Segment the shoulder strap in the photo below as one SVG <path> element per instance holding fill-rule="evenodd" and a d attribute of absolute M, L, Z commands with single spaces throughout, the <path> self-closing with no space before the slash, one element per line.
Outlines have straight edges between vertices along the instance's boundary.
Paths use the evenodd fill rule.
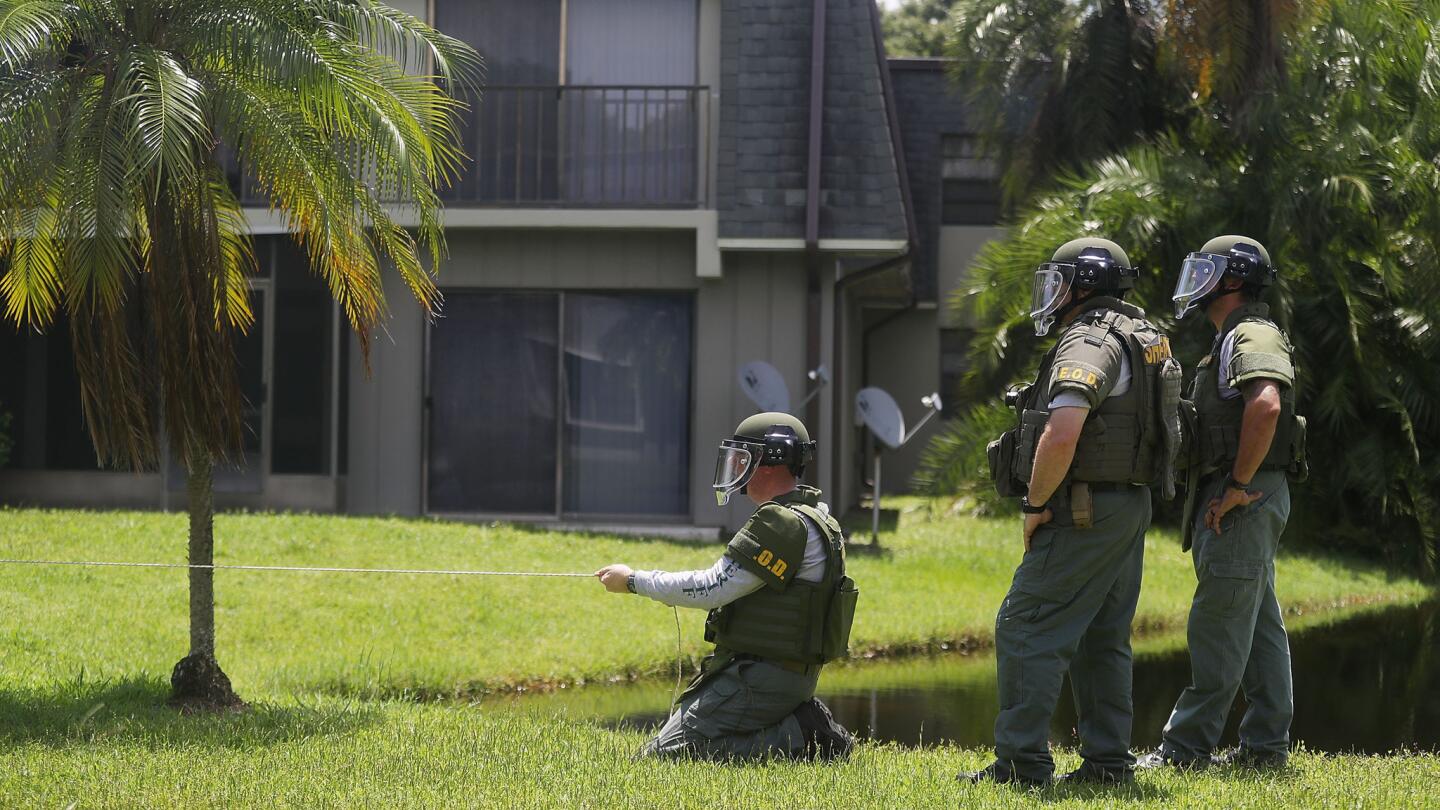
<path fill-rule="evenodd" d="M 836 581 L 845 575 L 845 562 L 843 550 L 843 533 L 836 519 L 831 515 L 821 512 L 818 508 L 802 503 L 790 503 L 788 507 L 815 524 L 825 542 L 827 558 L 826 580 Z M 838 576 L 835 575 L 838 567 Z"/>
<path fill-rule="evenodd" d="M 1097 347 L 1103 345 L 1105 338 L 1112 332 L 1118 332 L 1118 320 L 1121 314 L 1113 310 L 1105 310 L 1103 316 L 1089 320 L 1086 324 L 1087 330 L 1085 337 L 1086 342 Z"/>

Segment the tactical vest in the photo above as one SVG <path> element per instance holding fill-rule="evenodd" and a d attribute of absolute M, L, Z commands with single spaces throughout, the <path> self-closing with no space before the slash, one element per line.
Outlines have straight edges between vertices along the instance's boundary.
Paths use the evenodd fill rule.
<path fill-rule="evenodd" d="M 1126 352 L 1131 372 L 1130 387 L 1125 393 L 1105 398 L 1087 416 L 1067 479 L 1074 482 L 1146 484 L 1162 483 L 1167 498 L 1174 495 L 1173 461 L 1180 444 L 1179 405 L 1180 367 L 1171 354 L 1168 338 L 1147 321 L 1141 309 L 1113 298 L 1101 297 L 1092 302 L 1065 330 L 1085 329 L 1085 342 L 1099 349 L 1108 340 L 1118 340 Z M 1059 339 L 1042 360 L 1035 383 L 1021 390 L 1016 405 L 1020 419 L 1014 453 L 1014 479 L 1028 484 L 1038 443 L 1049 418 L 1049 403 L 1054 399 L 1052 369 L 1061 343 Z"/>
<path fill-rule="evenodd" d="M 819 491 L 810 487 L 801 487 L 763 506 L 731 542 L 726 553 L 751 572 L 759 574 L 766 584 L 756 591 L 710 612 L 706 625 L 706 639 L 721 649 L 780 661 L 811 665 L 846 656 L 858 591 L 845 572 L 843 536 L 837 520 L 817 508 Z M 806 519 L 817 526 L 827 546 L 824 576 L 817 583 L 797 579 L 808 538 Z M 752 525 L 773 527 L 763 531 L 751 529 Z M 763 511 L 767 520 L 756 522 Z"/>
<path fill-rule="evenodd" d="M 1273 327 L 1273 323 L 1265 315 L 1266 311 L 1256 305 L 1248 305 L 1236 311 L 1225 325 L 1225 329 L 1217 338 L 1211 352 L 1197 367 L 1190 394 L 1195 407 L 1197 427 L 1193 460 L 1202 474 L 1218 470 L 1229 471 L 1238 454 L 1245 404 L 1243 395 L 1227 400 L 1220 397 L 1218 375 L 1222 350 L 1226 340 L 1235 329 L 1246 323 L 1258 323 Z M 1305 457 L 1305 419 L 1295 413 L 1293 385 L 1280 385 L 1281 412 L 1269 451 L 1260 466 L 1261 470 L 1284 470 L 1297 480 L 1303 480 L 1309 472 Z"/>

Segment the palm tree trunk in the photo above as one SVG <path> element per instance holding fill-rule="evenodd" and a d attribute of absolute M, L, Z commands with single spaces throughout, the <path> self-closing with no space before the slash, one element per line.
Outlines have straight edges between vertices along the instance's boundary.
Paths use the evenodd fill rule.
<path fill-rule="evenodd" d="M 231 683 L 215 658 L 215 639 L 213 569 L 207 566 L 213 565 L 213 464 L 209 457 L 199 457 L 188 461 L 187 494 L 189 517 L 189 564 L 193 566 L 189 571 L 190 654 L 177 663 L 172 674 L 172 702 L 184 709 L 215 710 L 244 707 L 244 702 L 234 693 Z"/>
<path fill-rule="evenodd" d="M 187 481 L 187 496 L 189 515 L 189 536 L 188 559 L 191 566 L 209 566 L 213 564 L 213 465 L 206 459 L 190 463 Z M 213 568 L 189 568 L 190 656 L 201 655 L 213 658 L 215 652 Z"/>

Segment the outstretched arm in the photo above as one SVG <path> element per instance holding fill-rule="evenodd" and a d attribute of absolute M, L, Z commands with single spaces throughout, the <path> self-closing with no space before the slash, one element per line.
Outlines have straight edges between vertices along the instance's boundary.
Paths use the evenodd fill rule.
<path fill-rule="evenodd" d="M 629 578 L 633 574 L 636 593 L 668 605 L 707 610 L 728 604 L 761 588 L 763 584 L 759 577 L 743 569 L 728 555 L 723 555 L 708 569 L 677 572 L 653 571 L 633 571 L 628 566 L 617 564 L 600 569 L 596 575 L 610 592 L 624 593 L 628 591 Z"/>

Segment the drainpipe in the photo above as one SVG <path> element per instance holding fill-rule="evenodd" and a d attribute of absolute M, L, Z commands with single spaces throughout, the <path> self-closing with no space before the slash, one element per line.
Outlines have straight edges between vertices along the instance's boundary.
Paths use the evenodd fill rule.
<path fill-rule="evenodd" d="M 849 287 L 892 269 L 910 260 L 918 243 L 918 228 L 915 218 L 907 167 L 890 74 L 885 52 L 883 32 L 877 4 L 870 3 L 871 28 L 877 67 L 880 73 L 882 92 L 905 215 L 907 231 L 907 244 L 903 253 L 858 270 L 838 280 L 834 287 L 832 321 L 834 329 L 832 351 L 833 365 L 831 389 L 834 403 L 831 436 L 832 451 L 835 455 L 832 464 L 832 498 L 838 497 L 841 463 L 838 455 L 844 428 L 842 416 L 846 395 L 843 356 L 844 331 L 841 327 L 844 312 L 845 294 Z M 868 384 L 870 339 L 875 331 L 914 309 L 918 302 L 912 285 L 906 306 L 863 331 L 861 340 L 862 386 Z"/>
<path fill-rule="evenodd" d="M 807 337 L 806 346 L 807 368 L 816 368 L 821 363 L 821 319 L 822 301 L 821 278 L 821 257 L 818 246 L 824 84 L 827 0 L 812 0 L 812 26 L 808 136 L 805 241 L 807 284 Z M 820 402 L 816 397 L 807 405 L 805 419 L 808 424 L 819 426 Z"/>

